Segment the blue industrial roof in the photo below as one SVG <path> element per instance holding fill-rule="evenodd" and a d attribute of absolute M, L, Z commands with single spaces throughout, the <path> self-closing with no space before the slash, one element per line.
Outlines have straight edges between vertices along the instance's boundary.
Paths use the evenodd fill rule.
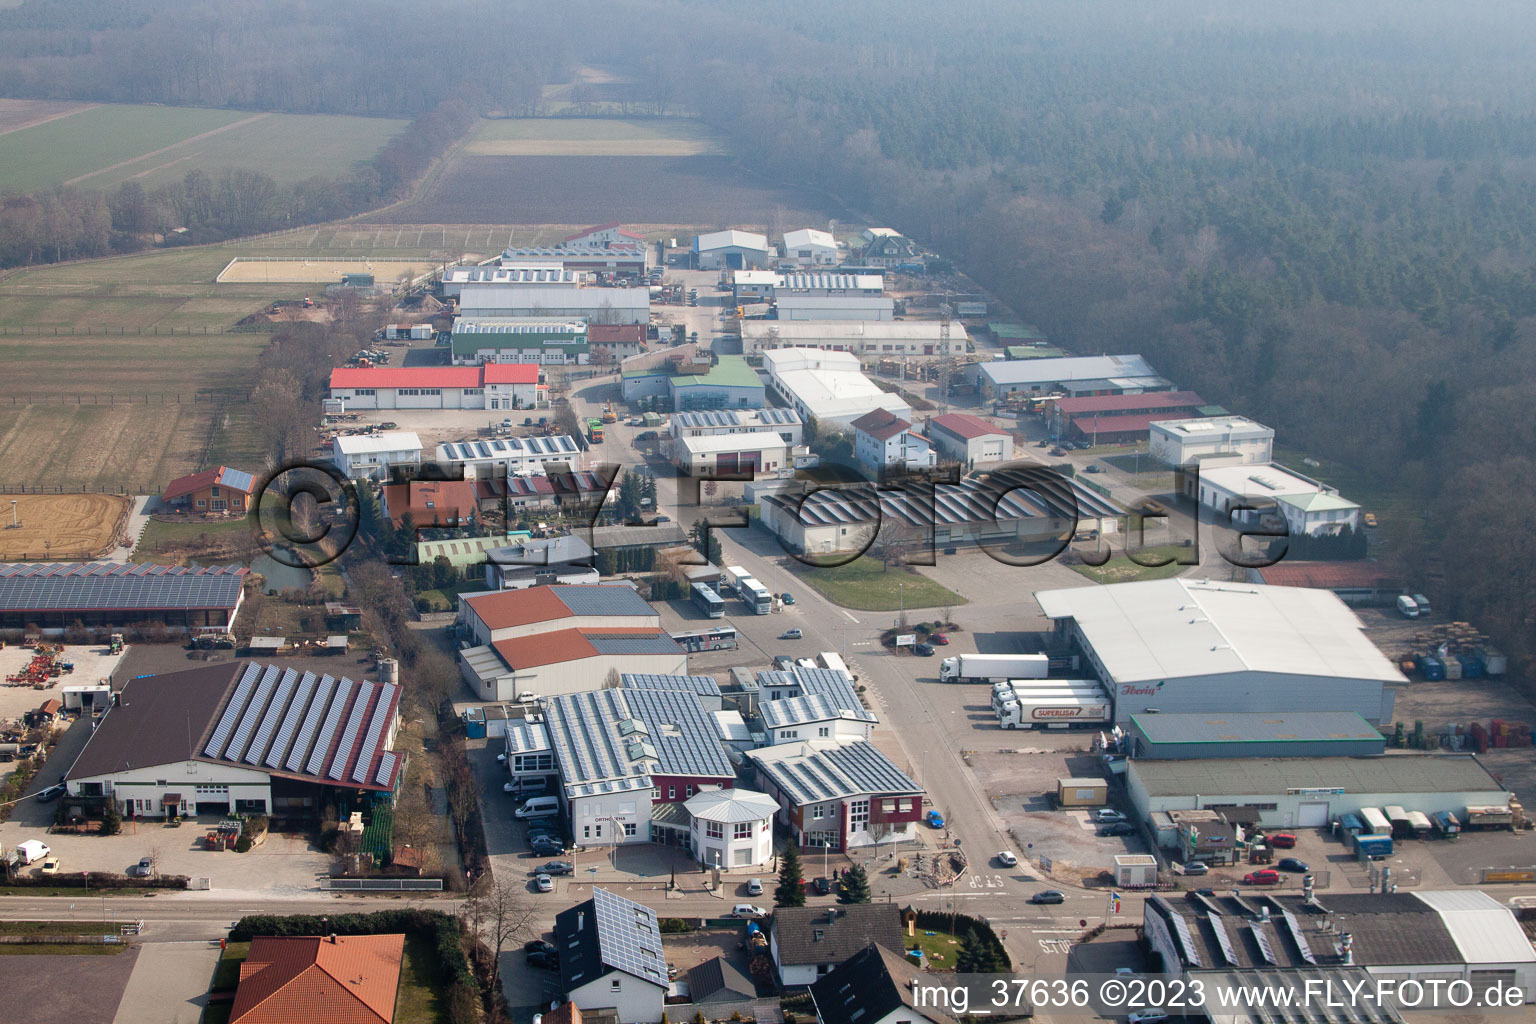
<path fill-rule="evenodd" d="M 574 616 L 646 616 L 656 614 L 655 609 L 639 595 L 633 587 L 620 584 L 558 586 L 550 589 Z"/>
<path fill-rule="evenodd" d="M 113 563 L 0 563 L 0 611 L 79 611 L 232 609 L 238 604 L 246 570 L 238 566 L 211 567 L 207 568 Z"/>
<path fill-rule="evenodd" d="M 806 744 L 781 744 L 757 749 L 747 754 L 776 786 L 797 805 L 801 805 L 867 794 L 921 794 L 923 789 L 871 744 L 863 740 L 821 750 Z"/>
<path fill-rule="evenodd" d="M 674 654 L 683 652 L 683 648 L 666 633 L 644 634 L 606 634 L 589 632 L 583 634 L 599 654 L 616 655 Z"/>

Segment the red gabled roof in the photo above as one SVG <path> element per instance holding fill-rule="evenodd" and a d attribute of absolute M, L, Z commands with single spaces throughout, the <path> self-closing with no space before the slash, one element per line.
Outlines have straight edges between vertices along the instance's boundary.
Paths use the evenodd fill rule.
<path fill-rule="evenodd" d="M 161 498 L 167 502 L 217 484 L 248 495 L 254 492 L 255 488 L 254 478 L 250 478 L 249 482 L 245 482 L 246 474 L 239 474 L 241 480 L 237 483 L 229 475 L 230 471 L 228 467 L 222 466 L 202 472 L 175 479 L 167 487 Z"/>
<path fill-rule="evenodd" d="M 612 229 L 619 228 L 618 235 L 643 242 L 643 236 L 623 229 L 619 221 L 591 227 L 566 237 L 563 241 L 568 243 L 595 233 Z"/>
<path fill-rule="evenodd" d="M 1100 433 L 1146 432 L 1150 430 L 1150 424 L 1167 418 L 1167 412 L 1144 413 L 1117 415 L 1077 416 L 1072 419 L 1071 426 L 1074 431 L 1085 436 Z"/>
<path fill-rule="evenodd" d="M 668 636 L 667 631 L 654 627 L 605 627 L 570 628 L 496 641 L 491 645 L 510 668 L 523 669 L 580 660 L 596 656 L 601 653 L 588 637 L 645 636 Z M 528 589 L 536 590 L 549 588 L 535 587 Z"/>
<path fill-rule="evenodd" d="M 1137 409 L 1162 409 L 1199 406 L 1205 404 L 1199 394 L 1189 391 L 1173 391 L 1115 395 L 1101 395 L 1056 399 L 1055 406 L 1062 414 L 1103 413 Z"/>
<path fill-rule="evenodd" d="M 475 388 L 481 386 L 481 368 L 476 366 L 458 367 L 402 367 L 338 368 L 331 371 L 330 388 L 377 388 L 442 387 Z"/>
<path fill-rule="evenodd" d="M 1287 560 L 1258 570 L 1264 584 L 1318 589 L 1365 588 L 1383 588 L 1396 583 L 1401 579 L 1376 562 L 1293 562 Z"/>
<path fill-rule="evenodd" d="M 910 422 L 882 408 L 873 410 L 853 420 L 851 424 L 854 428 L 879 440 L 884 441 L 912 427 Z"/>
<path fill-rule="evenodd" d="M 931 423 L 941 427 L 955 435 L 969 439 L 991 435 L 1009 436 L 1008 430 L 973 415 L 960 413 L 952 413 L 931 418 Z"/>
<path fill-rule="evenodd" d="M 458 480 L 454 481 L 414 481 L 407 484 L 386 485 L 383 489 L 385 506 L 392 521 L 397 527 L 401 525 L 404 516 L 408 511 L 416 527 L 430 527 L 435 523 L 452 526 L 456 521 L 470 518 L 477 507 L 477 493 L 474 481 Z"/>
<path fill-rule="evenodd" d="M 231 1024 L 392 1024 L 403 956 L 404 934 L 321 937 L 257 937 L 252 940 L 246 960 L 241 964 L 239 984 L 229 1018 Z"/>
<path fill-rule="evenodd" d="M 535 364 L 511 363 L 488 363 L 481 366 L 483 383 L 487 385 L 494 384 L 537 384 L 539 373 L 539 366 Z"/>
<path fill-rule="evenodd" d="M 643 343 L 645 339 L 645 326 L 638 324 L 589 324 L 588 329 L 588 340 L 590 344 L 634 342 Z"/>

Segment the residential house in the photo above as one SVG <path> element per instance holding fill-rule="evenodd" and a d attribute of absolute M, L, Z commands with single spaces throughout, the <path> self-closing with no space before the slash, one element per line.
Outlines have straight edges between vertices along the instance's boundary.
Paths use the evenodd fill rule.
<path fill-rule="evenodd" d="M 787 232 L 783 237 L 784 259 L 802 267 L 823 267 L 835 265 L 838 261 L 838 247 L 835 237 L 827 232 L 814 229 L 799 229 Z"/>
<path fill-rule="evenodd" d="M 238 987 L 227 1019 L 234 1024 L 390 1024 L 395 1018 L 405 939 L 404 934 L 334 935 L 320 936 L 253 937 L 246 957 L 239 965 Z"/>
<path fill-rule="evenodd" d="M 892 903 L 871 903 L 841 906 L 781 907 L 775 910 L 769 936 L 770 953 L 785 988 L 811 986 L 872 943 L 899 955 L 904 952 L 900 909 Z"/>
<path fill-rule="evenodd" d="M 250 498 L 256 491 L 255 477 L 250 473 L 224 466 L 172 480 L 162 495 L 162 501 L 174 510 L 199 513 L 246 512 Z"/>
<path fill-rule="evenodd" d="M 956 1024 L 956 1018 L 946 1011 L 947 1003 L 920 998 L 918 984 L 932 984 L 922 970 L 907 956 L 871 943 L 814 983 L 810 989 L 819 1024 L 916 1024 L 919 1020 L 932 1024 Z"/>
<path fill-rule="evenodd" d="M 656 1024 L 662 1019 L 668 986 L 667 967 L 656 911 L 596 886 L 591 899 L 556 914 L 554 936 L 560 955 L 560 986 L 568 1001 L 588 1011 L 612 1010 L 619 1024 Z"/>
<path fill-rule="evenodd" d="M 933 467 L 936 463 L 936 454 L 928 439 L 912 429 L 912 424 L 907 420 L 884 409 L 875 409 L 852 421 L 851 426 L 854 433 L 856 457 L 864 464 L 878 471 L 889 469 L 919 470 Z"/>

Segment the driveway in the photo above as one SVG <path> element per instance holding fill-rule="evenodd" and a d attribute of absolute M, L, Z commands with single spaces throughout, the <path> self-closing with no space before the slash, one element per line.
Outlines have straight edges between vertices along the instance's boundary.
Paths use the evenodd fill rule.
<path fill-rule="evenodd" d="M 137 961 L 112 1024 L 197 1024 L 201 1017 L 220 952 L 217 942 L 195 941 L 145 944 L 139 948 Z"/>

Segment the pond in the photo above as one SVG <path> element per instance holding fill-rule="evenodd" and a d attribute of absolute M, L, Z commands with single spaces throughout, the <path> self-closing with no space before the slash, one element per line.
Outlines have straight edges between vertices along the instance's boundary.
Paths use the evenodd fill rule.
<path fill-rule="evenodd" d="M 265 592 L 269 594 L 289 589 L 307 589 L 311 581 L 311 573 L 309 569 L 290 566 L 268 554 L 262 554 L 252 561 L 251 566 L 252 570 L 263 575 L 266 579 Z"/>

